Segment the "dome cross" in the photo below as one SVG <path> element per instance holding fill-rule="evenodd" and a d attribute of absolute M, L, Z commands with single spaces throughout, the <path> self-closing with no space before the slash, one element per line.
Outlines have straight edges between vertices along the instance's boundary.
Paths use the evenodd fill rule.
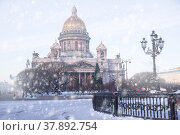
<path fill-rule="evenodd" d="M 77 14 L 77 10 L 75 6 L 72 8 L 72 16 L 76 16 Z"/>

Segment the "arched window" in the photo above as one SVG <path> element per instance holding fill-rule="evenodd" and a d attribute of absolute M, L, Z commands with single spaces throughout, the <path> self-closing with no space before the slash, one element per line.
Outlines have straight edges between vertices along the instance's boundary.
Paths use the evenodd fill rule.
<path fill-rule="evenodd" d="M 70 41 L 68 41 L 68 46 L 69 50 L 72 50 L 70 43 Z"/>
<path fill-rule="evenodd" d="M 78 43 L 79 42 L 75 41 L 75 50 L 78 51 Z"/>
<path fill-rule="evenodd" d="M 54 52 L 54 58 L 57 58 L 58 56 L 58 51 L 56 49 Z"/>
<path fill-rule="evenodd" d="M 82 42 L 80 42 L 80 49 L 82 52 Z"/>
<path fill-rule="evenodd" d="M 64 51 L 66 51 L 66 42 L 64 42 Z"/>
<path fill-rule="evenodd" d="M 101 58 L 105 57 L 104 56 L 104 52 L 102 50 L 101 54 Z"/>
<path fill-rule="evenodd" d="M 89 51 L 89 44 L 87 44 L 86 47 L 86 51 Z"/>

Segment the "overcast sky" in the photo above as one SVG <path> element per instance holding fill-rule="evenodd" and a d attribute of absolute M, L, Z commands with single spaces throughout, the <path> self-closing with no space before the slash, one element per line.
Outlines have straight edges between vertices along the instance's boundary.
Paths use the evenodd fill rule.
<path fill-rule="evenodd" d="M 40 57 L 46 57 L 54 40 L 58 38 L 59 34 L 62 30 L 63 25 L 66 20 L 71 14 L 71 8 L 75 5 L 78 11 L 77 14 L 84 22 L 91 38 L 90 47 L 91 52 L 96 56 L 96 48 L 99 44 L 101 40 L 107 48 L 108 58 L 115 58 L 116 54 L 120 53 L 122 59 L 131 59 L 132 63 L 128 65 L 129 77 L 138 72 L 148 71 L 152 71 L 152 58 L 144 54 L 140 42 L 144 36 L 148 41 L 148 45 L 151 46 L 150 35 L 153 30 L 165 40 L 165 45 L 161 54 L 157 58 L 157 70 L 162 71 L 178 67 L 180 67 L 180 0 L 0 0 L 0 76 L 0 81 L 10 81 L 9 74 L 16 75 L 25 68 L 26 59 L 31 59 L 33 50 L 37 51 L 40 55 Z"/>

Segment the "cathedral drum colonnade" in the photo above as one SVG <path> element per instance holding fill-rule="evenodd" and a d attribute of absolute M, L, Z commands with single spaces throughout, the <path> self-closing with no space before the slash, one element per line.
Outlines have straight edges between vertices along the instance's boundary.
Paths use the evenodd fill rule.
<path fill-rule="evenodd" d="M 95 57 L 91 54 L 90 49 L 90 39 L 89 34 L 87 31 L 85 24 L 78 16 L 76 7 L 72 7 L 72 13 L 71 15 L 65 22 L 58 38 L 58 42 L 57 39 L 50 48 L 50 52 L 49 52 L 47 57 L 41 58 L 36 54 L 38 53 L 34 53 L 32 60 L 32 68 L 36 68 L 37 67 L 43 63 L 48 62 L 60 62 L 58 63 L 64 62 L 70 65 L 74 69 L 66 72 L 69 74 L 70 83 L 68 85 L 72 86 L 73 88 L 85 85 L 92 83 L 92 74 L 94 73 L 96 64 L 97 63 L 99 64 L 101 75 L 103 80 L 103 84 L 105 84 L 111 82 L 115 80 L 117 83 L 117 79 L 120 83 L 124 77 L 124 70 L 122 67 L 121 59 L 120 58 L 110 59 L 107 58 L 107 49 L 101 40 L 101 42 L 97 48 L 96 47 L 97 53 L 97 57 Z"/>

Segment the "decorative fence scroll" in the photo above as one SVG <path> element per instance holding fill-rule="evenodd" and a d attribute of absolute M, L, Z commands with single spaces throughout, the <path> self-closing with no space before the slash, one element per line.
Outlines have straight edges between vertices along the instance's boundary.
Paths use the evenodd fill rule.
<path fill-rule="evenodd" d="M 173 120 L 178 119 L 177 112 L 177 105 L 176 101 L 177 95 L 173 94 L 162 93 L 160 94 L 152 94 L 148 92 L 125 92 L 121 91 L 123 92 L 113 93 L 95 93 L 93 99 L 93 106 L 94 110 L 106 113 L 112 114 L 116 116 L 130 116 L 142 118 L 147 119 L 158 119 L 162 120 L 173 119 Z"/>

